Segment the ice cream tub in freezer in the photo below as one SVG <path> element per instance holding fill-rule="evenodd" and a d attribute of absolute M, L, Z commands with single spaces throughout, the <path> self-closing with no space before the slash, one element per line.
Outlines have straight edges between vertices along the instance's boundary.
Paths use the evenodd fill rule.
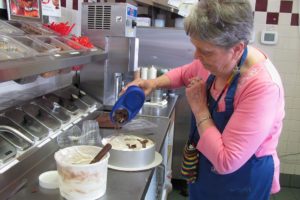
<path fill-rule="evenodd" d="M 65 37 L 54 37 L 54 38 L 67 45 L 71 48 L 78 51 L 86 51 L 89 49 L 76 42 L 72 40 Z"/>
<path fill-rule="evenodd" d="M 26 46 L 14 39 L 10 37 L 4 35 L 0 35 L 0 51 L 4 52 L 6 54 L 12 59 L 28 57 L 31 57 L 38 54 L 37 53 L 34 49 L 32 49 Z"/>
<path fill-rule="evenodd" d="M 3 61 L 11 59 L 10 58 L 9 54 L 8 56 L 4 51 L 3 53 L 0 49 L 0 61 Z"/>
<path fill-rule="evenodd" d="M 28 47 L 29 47 L 33 49 L 37 52 L 40 54 L 38 55 L 43 55 L 48 54 L 52 52 L 57 52 L 59 49 L 55 47 L 44 43 L 38 40 L 36 40 L 27 36 L 12 36 L 12 38 L 23 44 Z"/>
<path fill-rule="evenodd" d="M 39 23 L 29 22 L 19 21 L 11 20 L 13 21 L 8 21 L 9 24 L 17 28 L 22 30 L 23 31 L 28 34 L 39 35 L 56 35 L 55 32 L 54 32 L 46 27 Z"/>
<path fill-rule="evenodd" d="M 26 33 L 20 29 L 17 28 L 4 21 L 0 20 L 0 34 L 9 35 L 23 35 Z"/>
<path fill-rule="evenodd" d="M 56 39 L 55 37 L 51 36 L 32 36 L 32 38 L 36 39 L 48 45 L 50 45 L 57 49 L 59 53 L 60 52 L 61 53 L 74 51 L 74 49 L 62 42 Z"/>

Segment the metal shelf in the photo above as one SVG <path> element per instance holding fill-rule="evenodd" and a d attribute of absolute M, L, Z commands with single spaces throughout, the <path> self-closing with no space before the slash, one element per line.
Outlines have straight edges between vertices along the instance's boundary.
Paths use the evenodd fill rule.
<path fill-rule="evenodd" d="M 173 6 L 169 5 L 167 0 L 162 0 L 164 1 L 158 0 L 153 0 L 153 6 L 170 12 L 178 14 L 178 8 Z"/>
<path fill-rule="evenodd" d="M 32 57 L 12 60 L 0 61 L 0 82 L 8 81 L 10 80 L 14 80 L 25 77 L 42 73 L 70 67 L 72 66 L 76 66 L 93 62 L 97 62 L 105 60 L 107 57 L 107 53 L 102 50 L 95 50 L 97 51 L 76 52 L 60 53 L 51 55 L 39 56 Z"/>
<path fill-rule="evenodd" d="M 168 0 L 134 0 L 138 3 L 150 6 L 156 7 L 170 12 L 178 14 L 178 8 L 177 8 L 173 6 L 168 4 Z"/>

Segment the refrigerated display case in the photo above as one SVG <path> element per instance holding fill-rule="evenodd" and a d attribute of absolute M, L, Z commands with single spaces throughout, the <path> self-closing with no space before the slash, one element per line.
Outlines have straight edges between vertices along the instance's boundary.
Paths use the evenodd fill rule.
<path fill-rule="evenodd" d="M 29 35 L 27 34 L 22 36 L 11 34 L 9 35 L 0 35 L 0 58 L 1 62 L 0 69 L 0 82 L 19 79 L 22 78 L 51 71 L 59 70 L 73 66 L 77 66 L 89 63 L 106 60 L 107 54 L 104 50 L 98 48 L 88 49 L 73 41 L 68 38 L 62 37 L 55 35 Z"/>
<path fill-rule="evenodd" d="M 26 46 L 29 47 L 34 50 L 39 54 L 37 55 L 46 55 L 55 52 L 59 51 L 58 50 L 56 47 L 49 45 L 46 44 L 38 41 L 33 38 L 31 38 L 28 36 L 11 36 L 11 38 L 12 38 Z"/>
<path fill-rule="evenodd" d="M 0 20 L 0 34 L 8 34 L 19 35 L 23 35 L 26 33 L 20 29 L 16 28 L 8 23 L 2 20 Z"/>
<path fill-rule="evenodd" d="M 5 53 L 5 54 L 9 56 L 10 59 L 24 58 L 29 57 L 34 57 L 37 53 L 36 51 L 24 45 L 12 38 L 8 36 L 2 35 L 0 35 L 0 51 Z"/>
<path fill-rule="evenodd" d="M 31 99 L 23 99 L 22 95 L 11 93 L 11 100 L 7 94 L 8 101 L 17 102 L 8 106 L 1 105 L 0 116 L 0 173 L 2 177 L 0 181 L 0 198 L 7 198 L 12 189 L 11 184 L 19 181 L 19 177 L 22 177 L 26 171 L 31 169 L 33 163 L 40 162 L 43 158 L 57 149 L 56 142 L 56 136 L 69 128 L 102 106 L 82 90 L 81 96 L 88 100 L 89 105 L 80 100 L 71 99 L 71 93 L 80 90 L 72 85 L 66 88 L 60 88 L 59 84 L 55 83 L 54 88 L 56 92 L 62 89 L 67 95 L 66 100 L 76 104 L 81 109 L 73 115 L 64 104 L 61 96 L 58 102 L 49 102 L 45 96 L 53 94 L 46 91 L 39 93 L 39 97 L 32 96 Z M 99 48 L 90 50 L 81 46 L 68 38 L 61 37 L 48 30 L 41 24 L 36 23 L 28 27 L 29 22 L 15 21 L 0 21 L 0 89 L 2 93 L 7 90 L 5 85 L 13 80 L 19 84 L 27 77 L 36 77 L 31 80 L 32 85 L 38 85 L 42 79 L 43 83 L 47 83 L 47 78 L 41 77 L 41 74 L 52 71 L 65 72 L 70 80 L 68 82 L 72 83 L 72 66 L 83 66 L 92 63 L 96 65 L 101 65 L 107 57 L 107 53 Z M 44 152 L 43 147 L 48 150 Z M 74 93 L 75 96 L 80 94 Z"/>

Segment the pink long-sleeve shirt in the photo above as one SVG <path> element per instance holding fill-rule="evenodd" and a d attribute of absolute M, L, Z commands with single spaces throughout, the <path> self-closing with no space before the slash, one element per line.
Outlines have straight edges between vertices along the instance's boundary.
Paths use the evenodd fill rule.
<path fill-rule="evenodd" d="M 267 155 L 272 155 L 274 162 L 274 175 L 271 193 L 275 193 L 280 190 L 279 177 L 279 160 L 276 149 L 281 131 L 284 115 L 284 92 L 281 80 L 277 71 L 268 58 L 266 60 L 251 66 L 247 72 L 241 75 L 238 84 L 234 100 L 234 111 L 222 134 L 221 134 L 216 127 L 211 127 L 204 131 L 197 145 L 197 149 L 208 158 L 215 168 L 221 174 L 227 174 L 237 170 L 250 159 L 254 153 L 258 158 Z M 206 80 L 210 73 L 205 69 L 199 60 L 194 60 L 192 63 L 173 69 L 166 74 L 171 81 L 171 88 L 177 88 L 183 86 L 189 85 L 189 79 L 196 76 Z M 225 111 L 224 94 L 218 105 L 218 111 Z M 216 91 L 212 86 L 211 94 L 215 100 L 221 91 Z"/>

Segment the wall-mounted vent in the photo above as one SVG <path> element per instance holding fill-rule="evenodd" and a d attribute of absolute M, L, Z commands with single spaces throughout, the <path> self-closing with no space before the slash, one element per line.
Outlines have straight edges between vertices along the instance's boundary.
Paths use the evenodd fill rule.
<path fill-rule="evenodd" d="M 89 5 L 88 8 L 88 29 L 97 29 L 110 30 L 111 26 L 111 6 L 91 5 Z"/>

